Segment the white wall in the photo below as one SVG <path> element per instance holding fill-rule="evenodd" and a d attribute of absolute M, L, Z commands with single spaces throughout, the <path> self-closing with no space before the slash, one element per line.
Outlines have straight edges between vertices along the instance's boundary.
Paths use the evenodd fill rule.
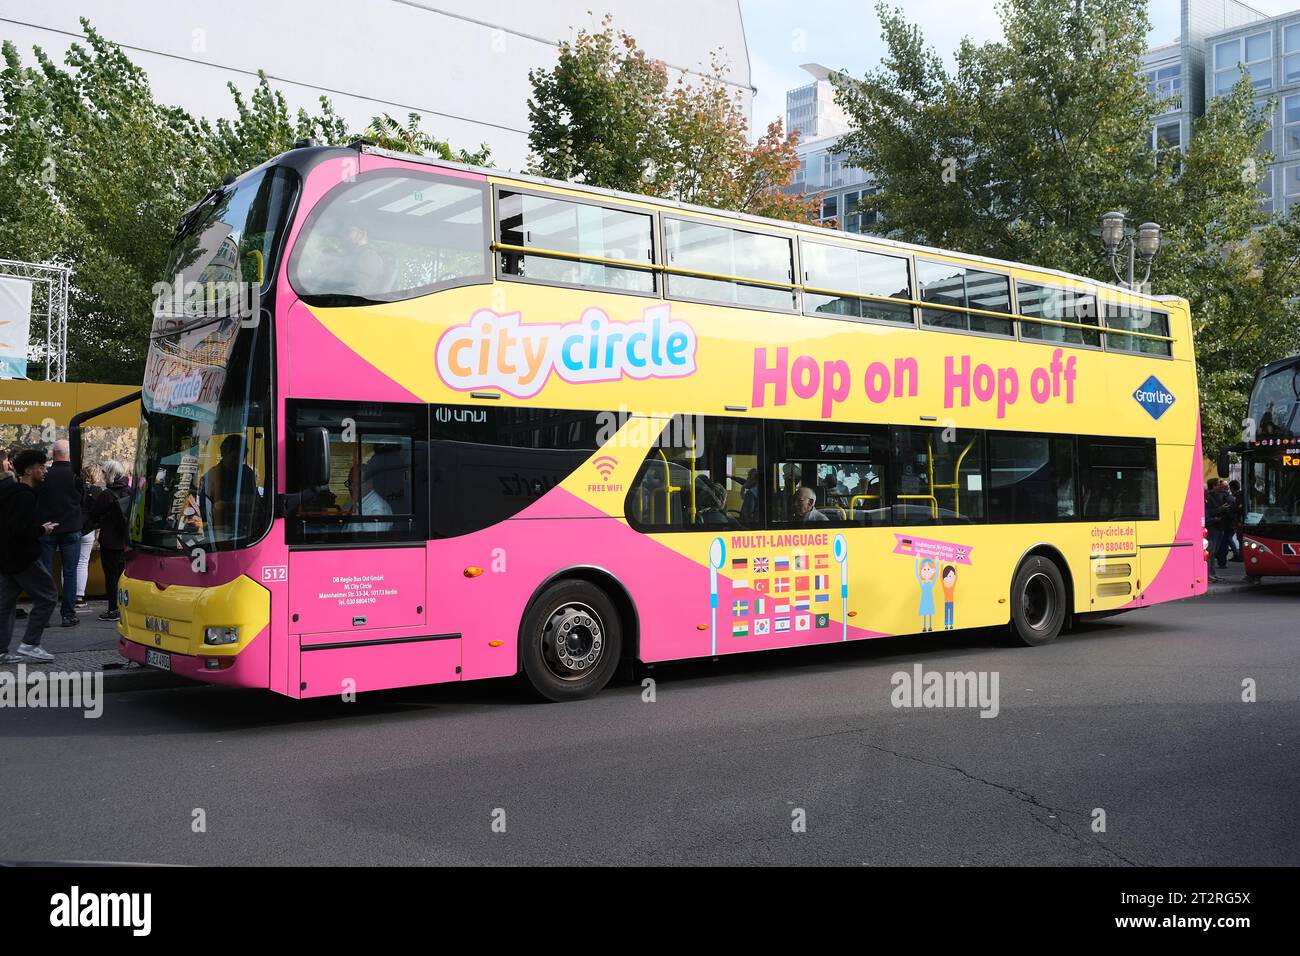
<path fill-rule="evenodd" d="M 733 0 L 533 0 L 219 0 L 0 0 L 0 38 L 12 40 L 29 63 L 34 44 L 61 62 L 68 45 L 82 36 L 78 17 L 85 16 L 101 34 L 125 47 L 132 60 L 148 72 L 157 98 L 209 118 L 233 114 L 227 81 L 251 91 L 258 68 L 265 70 L 292 106 L 316 107 L 320 94 L 329 96 L 338 112 L 359 128 L 380 111 L 402 118 L 411 110 L 425 114 L 424 128 L 462 148 L 489 143 L 498 166 L 518 170 L 526 161 L 528 70 L 554 64 L 557 41 L 571 38 L 579 28 L 596 26 L 602 14 L 590 15 L 588 9 L 613 12 L 616 26 L 632 34 L 647 53 L 678 69 L 697 71 L 708 65 L 710 50 L 720 47 L 731 68 L 730 81 L 744 94 L 746 114 L 752 106 L 749 61 L 738 3 Z"/>

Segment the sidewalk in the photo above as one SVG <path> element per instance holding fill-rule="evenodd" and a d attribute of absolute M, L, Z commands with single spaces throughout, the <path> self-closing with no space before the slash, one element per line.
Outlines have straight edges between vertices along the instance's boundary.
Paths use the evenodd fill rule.
<path fill-rule="evenodd" d="M 1213 573 L 1218 577 L 1220 581 L 1209 583 L 1208 596 L 1219 595 L 1273 588 L 1279 586 L 1300 584 L 1300 578 L 1282 576 L 1278 577 L 1263 577 L 1256 583 L 1247 582 L 1244 563 L 1229 561 L 1227 568 L 1212 568 Z"/>
<path fill-rule="evenodd" d="M 68 628 L 61 627 L 57 608 L 42 637 L 41 645 L 56 657 L 53 662 L 43 663 L 24 658 L 22 662 L 27 673 L 42 671 L 103 671 L 106 692 L 188 685 L 189 680 L 152 668 L 146 668 L 122 658 L 117 652 L 116 623 L 98 620 L 98 615 L 107 610 L 107 601 L 97 600 L 78 610 L 79 624 Z M 16 620 L 12 649 L 16 651 L 25 629 L 26 620 Z M 0 664 L 0 671 L 16 672 L 18 664 Z M 20 605 L 29 610 L 29 605 Z"/>

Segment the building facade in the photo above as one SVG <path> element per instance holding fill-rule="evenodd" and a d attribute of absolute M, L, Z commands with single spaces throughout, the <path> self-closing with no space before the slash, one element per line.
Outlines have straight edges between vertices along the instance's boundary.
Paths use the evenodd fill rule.
<path fill-rule="evenodd" d="M 1260 153 L 1270 155 L 1260 187 L 1262 209 L 1279 214 L 1294 214 L 1300 207 L 1300 8 L 1278 16 L 1262 19 L 1208 36 L 1204 88 L 1207 100 L 1230 91 L 1245 68 L 1257 94 L 1257 105 L 1271 110 L 1269 131 L 1260 145 Z"/>
<path fill-rule="evenodd" d="M 834 92 L 829 69 L 819 64 L 805 64 L 801 67 L 813 77 L 813 82 L 787 92 L 786 129 L 799 132 L 800 142 L 797 148 L 800 166 L 795 179 L 784 191 L 794 193 L 821 194 L 821 207 L 818 221 L 824 225 L 832 225 L 849 232 L 862 232 L 864 227 L 874 221 L 874 214 L 857 212 L 857 203 L 862 196 L 876 191 L 867 172 L 849 165 L 844 154 L 835 152 L 836 141 L 849 130 L 848 117 L 834 101 Z"/>
<path fill-rule="evenodd" d="M 309 3 L 226 0 L 222 4 L 185 0 L 0 0 L 0 38 L 13 41 L 28 64 L 35 45 L 61 63 L 68 45 L 83 40 L 79 18 L 84 16 L 103 36 L 121 45 L 131 60 L 147 72 L 157 100 L 212 119 L 235 114 L 228 81 L 248 93 L 263 69 L 291 106 L 317 110 L 324 95 L 354 128 L 363 129 L 374 115 L 387 112 L 404 121 L 411 111 L 424 116 L 423 129 L 459 148 L 488 144 L 499 167 L 521 169 L 527 160 L 529 70 L 554 64 L 559 42 L 572 39 L 580 28 L 597 29 L 604 12 L 613 15 L 615 27 L 631 34 L 650 57 L 663 60 L 675 74 L 702 72 L 717 49 L 730 69 L 727 80 L 741 95 L 747 119 L 753 102 L 749 58 L 738 0 L 665 0 L 648 5 L 634 0 L 554 0 L 530 4 L 509 0 L 313 0 Z"/>
<path fill-rule="evenodd" d="M 1142 60 L 1149 91 L 1169 102 L 1169 109 L 1155 120 L 1151 136 L 1156 150 L 1185 149 L 1194 133 L 1193 122 L 1203 115 L 1213 98 L 1229 92 L 1245 70 L 1257 92 L 1257 104 L 1264 110 L 1274 97 L 1277 103 L 1270 116 L 1270 128 L 1259 148 L 1261 159 L 1266 156 L 1260 188 L 1262 210 L 1287 215 L 1300 206 L 1300 9 L 1272 17 L 1237 0 L 1181 0 L 1181 36 L 1176 42 L 1149 50 Z"/>

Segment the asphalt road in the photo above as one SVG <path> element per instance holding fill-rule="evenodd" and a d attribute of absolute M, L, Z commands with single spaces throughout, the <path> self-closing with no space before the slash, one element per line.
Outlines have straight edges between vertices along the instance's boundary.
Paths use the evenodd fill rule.
<path fill-rule="evenodd" d="M 0 710 L 0 859 L 98 860 L 207 864 L 431 864 L 626 863 L 1213 865 L 1300 865 L 1300 586 L 1187 601 L 1086 625 L 1047 648 L 1012 648 L 992 633 L 925 636 L 655 668 L 655 702 L 643 702 L 641 685 L 617 684 L 592 701 L 568 705 L 531 704 L 512 683 L 500 681 L 366 695 L 359 702 L 292 701 L 263 693 L 192 687 L 109 695 L 102 718 L 88 721 L 75 711 Z M 890 676 L 918 663 L 928 670 L 998 672 L 1001 709 L 991 720 L 970 709 L 895 709 Z M 1256 681 L 1258 701 L 1241 701 L 1245 678 Z M 1096 808 L 1105 811 L 1105 832 L 1092 832 Z M 796 810 L 806 818 L 806 832 L 792 832 Z M 198 808 L 207 830 L 193 832 Z"/>

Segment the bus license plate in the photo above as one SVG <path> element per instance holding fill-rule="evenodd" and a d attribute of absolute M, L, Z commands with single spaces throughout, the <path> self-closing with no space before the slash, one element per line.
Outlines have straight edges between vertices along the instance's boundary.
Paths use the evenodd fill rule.
<path fill-rule="evenodd" d="M 172 665 L 170 653 L 145 648 L 145 664 L 154 667 L 164 670 L 171 671 Z"/>

